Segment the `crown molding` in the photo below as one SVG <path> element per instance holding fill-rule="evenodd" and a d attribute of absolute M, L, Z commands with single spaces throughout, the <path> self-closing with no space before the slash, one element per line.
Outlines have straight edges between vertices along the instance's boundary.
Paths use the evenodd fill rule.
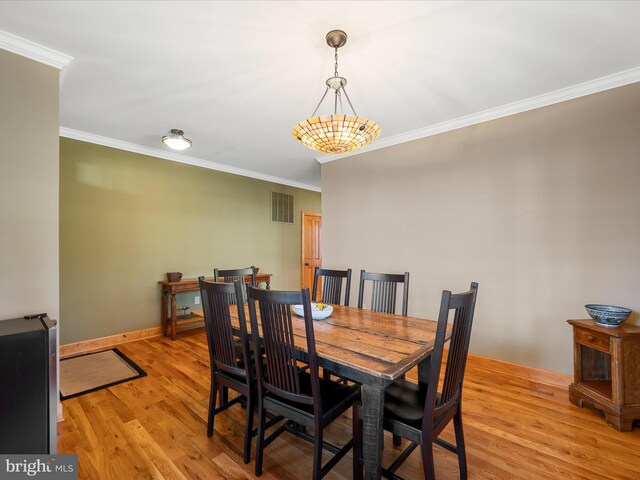
<path fill-rule="evenodd" d="M 317 186 L 273 176 L 262 173 L 204 160 L 159 149 L 149 147 L 145 147 L 111 138 L 64 127 L 60 127 L 59 135 L 62 137 L 73 139 L 109 147 L 176 162 L 224 172 L 265 181 L 312 191 L 321 192 L 321 188 Z"/>
<path fill-rule="evenodd" d="M 392 146 L 454 130 L 535 109 L 566 101 L 633 83 L 640 81 L 640 66 L 628 70 L 551 92 L 483 111 L 414 130 L 382 139 L 359 150 L 339 155 L 324 154 L 316 157 L 317 161 L 322 164 L 348 157 Z"/>
<path fill-rule="evenodd" d="M 62 82 L 68 67 L 74 59 L 73 57 L 49 48 L 31 41 L 4 31 L 0 30 L 0 48 L 31 59 L 44 64 L 51 66 L 60 70 L 60 81 Z"/>

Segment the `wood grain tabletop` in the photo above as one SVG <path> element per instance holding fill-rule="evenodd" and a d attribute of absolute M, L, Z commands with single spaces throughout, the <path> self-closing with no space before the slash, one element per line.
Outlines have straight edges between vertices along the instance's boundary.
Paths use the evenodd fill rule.
<path fill-rule="evenodd" d="M 371 310 L 333 305 L 334 311 L 328 319 L 313 321 L 317 352 L 321 366 L 340 365 L 356 374 L 372 376 L 387 380 L 394 380 L 422 359 L 429 355 L 433 349 L 437 322 L 429 320 L 371 311 Z M 301 352 L 306 352 L 306 341 L 304 319 L 292 313 L 292 317 L 296 346 Z M 232 307 L 233 322 L 237 325 L 237 314 Z M 248 309 L 245 307 L 248 330 L 250 330 Z M 451 332 L 450 326 L 447 331 L 447 339 Z"/>

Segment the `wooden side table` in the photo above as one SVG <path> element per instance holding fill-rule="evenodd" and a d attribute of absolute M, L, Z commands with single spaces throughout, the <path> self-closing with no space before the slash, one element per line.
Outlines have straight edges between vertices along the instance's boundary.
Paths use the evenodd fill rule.
<path fill-rule="evenodd" d="M 604 327 L 590 320 L 567 320 L 573 327 L 574 349 L 574 383 L 569 386 L 569 400 L 580 408 L 587 404 L 603 411 L 607 423 L 619 431 L 632 431 L 634 419 L 640 420 L 640 327 L 624 324 L 618 327 Z"/>
<path fill-rule="evenodd" d="M 188 315 L 184 318 L 178 318 L 177 314 L 176 297 L 177 293 L 193 291 L 199 290 L 199 283 L 198 279 L 184 279 L 177 282 L 173 282 L 161 281 L 157 283 L 161 286 L 161 320 L 164 336 L 171 335 L 172 340 L 176 340 L 177 326 L 190 323 L 202 322 L 204 319 L 202 311 L 196 311 Z M 272 274 L 266 273 L 257 273 L 256 278 L 257 284 L 266 283 L 266 289 L 270 291 L 270 287 Z M 246 276 L 244 281 L 250 281 L 250 276 Z M 213 281 L 213 278 L 207 278 L 206 281 Z M 170 311 L 168 312 L 168 306 Z"/>

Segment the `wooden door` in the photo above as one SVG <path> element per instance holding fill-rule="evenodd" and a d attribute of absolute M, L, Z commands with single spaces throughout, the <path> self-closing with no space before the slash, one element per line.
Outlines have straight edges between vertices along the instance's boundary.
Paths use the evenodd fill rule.
<path fill-rule="evenodd" d="M 321 230 L 322 218 L 320 214 L 308 212 L 302 212 L 302 284 L 302 288 L 308 288 L 312 294 L 315 267 L 321 267 L 322 263 L 321 248 Z M 318 289 L 318 296 L 320 296 L 320 286 Z"/>

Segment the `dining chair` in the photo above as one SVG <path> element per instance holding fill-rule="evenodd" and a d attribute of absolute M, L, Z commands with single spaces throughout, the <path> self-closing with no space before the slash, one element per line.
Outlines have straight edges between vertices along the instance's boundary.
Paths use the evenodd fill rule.
<path fill-rule="evenodd" d="M 255 363 L 258 382 L 258 428 L 255 473 L 259 477 L 262 473 L 264 449 L 286 430 L 314 444 L 313 457 L 312 479 L 319 480 L 353 448 L 354 452 L 353 473 L 354 478 L 361 478 L 361 467 L 362 447 L 360 423 L 356 406 L 361 398 L 359 389 L 320 378 L 309 292 L 308 288 L 292 292 L 270 291 L 248 287 L 248 301 L 252 340 L 255 350 L 260 340 L 258 333 L 261 328 L 265 359 L 264 364 L 256 357 Z M 341 449 L 323 440 L 324 428 L 350 408 L 353 412 L 354 437 L 346 442 Z M 288 419 L 265 439 L 266 421 L 267 411 Z M 298 365 L 300 355 L 294 337 L 305 334 L 308 370 L 301 369 Z M 290 306 L 303 304 L 304 319 L 293 319 Z M 335 454 L 322 466 L 322 454 L 323 448 Z M 313 429 L 313 435 L 306 433 L 306 428 Z"/>
<path fill-rule="evenodd" d="M 403 291 L 402 315 L 407 316 L 408 306 L 409 272 L 402 274 L 391 274 L 367 272 L 361 269 L 358 303 L 358 308 L 363 308 L 364 298 L 365 282 L 369 280 L 372 284 L 372 293 L 370 305 L 370 310 L 387 313 L 396 313 L 396 304 L 397 288 L 398 284 L 404 284 Z"/>
<path fill-rule="evenodd" d="M 383 476 L 387 478 L 399 479 L 395 472 L 417 446 L 421 446 L 425 480 L 435 480 L 433 447 L 434 443 L 458 455 L 460 479 L 467 479 L 467 469 L 461 409 L 462 388 L 474 314 L 478 285 L 475 281 L 468 292 L 453 294 L 449 291 L 443 291 L 436 333 L 434 349 L 431 357 L 427 382 L 415 384 L 404 379 L 399 379 L 390 385 L 385 391 L 383 427 L 394 434 L 408 439 L 411 443 L 387 469 L 383 469 Z M 453 310 L 453 320 L 451 337 L 442 384 L 442 388 L 438 389 L 449 315 Z M 456 442 L 455 446 L 438 438 L 439 434 L 453 420 Z"/>
<path fill-rule="evenodd" d="M 358 308 L 363 308 L 364 304 L 364 300 L 365 282 L 369 280 L 372 284 L 372 293 L 370 305 L 370 310 L 386 313 L 396 314 L 396 307 L 397 287 L 400 283 L 404 284 L 403 289 L 402 315 L 407 317 L 408 306 L 409 271 L 402 274 L 391 274 L 367 272 L 361 269 L 358 304 Z M 397 446 L 401 445 L 401 437 L 393 434 L 393 444 Z"/>
<path fill-rule="evenodd" d="M 343 279 L 346 279 L 344 299 L 343 306 L 349 306 L 349 301 L 352 269 L 343 270 L 323 269 L 315 266 L 312 293 L 312 302 L 318 302 L 318 286 L 321 290 L 320 302 L 337 305 L 341 305 Z M 323 378 L 330 379 L 331 373 L 325 368 L 323 371 Z M 347 379 L 342 379 L 343 384 Z"/>
<path fill-rule="evenodd" d="M 252 267 L 233 269 L 222 269 L 214 268 L 214 281 L 217 282 L 223 281 L 225 283 L 234 283 L 237 281 L 244 283 L 247 276 L 251 276 L 251 281 L 247 283 L 253 286 L 257 286 L 256 275 L 257 270 L 253 265 Z M 239 357 L 241 354 L 242 346 L 241 339 L 235 336 L 235 344 Z M 228 396 L 227 388 L 225 386 L 222 390 L 223 403 L 224 401 L 226 403 Z M 246 289 L 243 289 L 243 302 L 246 302 Z M 228 300 L 235 302 L 235 297 L 228 297 Z"/>
<path fill-rule="evenodd" d="M 316 267 L 314 273 L 314 279 L 312 291 L 312 301 L 318 301 L 317 291 L 320 284 L 319 279 L 322 278 L 321 293 L 320 302 L 339 305 L 341 304 L 343 279 L 346 279 L 344 299 L 343 306 L 349 306 L 349 301 L 352 269 L 340 270 L 324 269 Z"/>
<path fill-rule="evenodd" d="M 244 464 L 249 463 L 250 459 L 254 415 L 257 398 L 257 385 L 247 330 L 244 303 L 235 299 L 241 298 L 246 287 L 243 280 L 232 283 L 219 283 L 207 282 L 204 277 L 199 277 L 199 282 L 203 306 L 206 332 L 210 359 L 211 381 L 207 430 L 208 437 L 213 436 L 215 416 L 241 400 L 243 395 L 246 400 L 246 412 L 244 446 Z M 236 305 L 239 323 L 241 352 L 239 356 L 237 346 L 238 338 L 234 337 L 231 319 L 231 308 Z M 238 396 L 229 401 L 226 394 L 227 387 L 238 392 Z M 216 398 L 219 391 L 220 395 L 219 405 L 216 409 Z"/>
<path fill-rule="evenodd" d="M 214 268 L 214 282 L 220 282 L 221 277 L 225 283 L 234 283 L 237 281 L 241 281 L 244 283 L 245 276 L 251 276 L 251 282 L 248 283 L 253 286 L 256 286 L 256 275 L 257 269 L 253 266 L 249 267 L 236 269 L 222 269 Z M 246 298 L 246 292 L 245 294 L 245 300 Z"/>

